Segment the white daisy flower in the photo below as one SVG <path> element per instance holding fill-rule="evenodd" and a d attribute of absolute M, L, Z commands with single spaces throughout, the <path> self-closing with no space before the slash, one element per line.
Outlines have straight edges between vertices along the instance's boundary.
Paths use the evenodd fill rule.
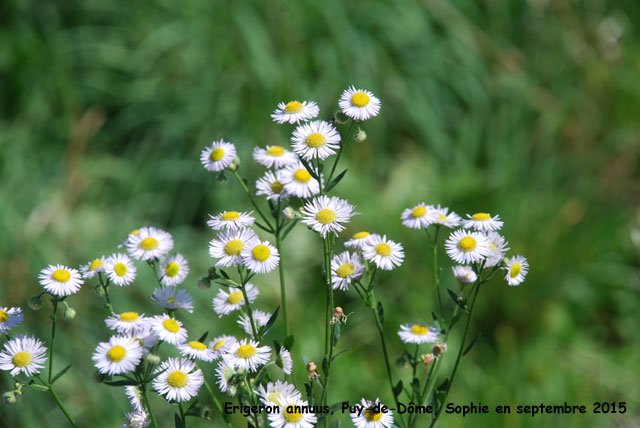
<path fill-rule="evenodd" d="M 298 162 L 297 156 L 292 152 L 287 150 L 283 147 L 278 145 L 267 145 L 264 149 L 259 147 L 255 147 L 253 153 L 253 157 L 256 162 L 268 168 L 274 167 L 278 169 Z"/>
<path fill-rule="evenodd" d="M 267 324 L 272 314 L 259 310 L 253 310 L 252 314 L 255 325 L 256 331 Z M 247 314 L 243 314 L 238 318 L 238 323 L 248 335 L 253 335 L 253 332 L 251 324 L 251 320 Z"/>
<path fill-rule="evenodd" d="M 217 359 L 223 356 L 223 354 L 227 353 L 230 347 L 232 347 L 238 341 L 235 337 L 227 335 L 223 335 L 213 339 L 209 342 L 208 347 L 212 350 L 214 355 L 214 359 Z"/>
<path fill-rule="evenodd" d="M 291 101 L 287 103 L 280 102 L 271 116 L 274 121 L 279 124 L 282 124 L 286 122 L 293 124 L 309 120 L 319 115 L 319 108 L 315 101 L 305 101 L 301 102 L 297 101 Z"/>
<path fill-rule="evenodd" d="M 503 222 L 500 219 L 499 215 L 493 216 L 487 213 L 476 213 L 472 215 L 467 214 L 468 219 L 463 220 L 463 227 L 467 229 L 472 228 L 478 231 L 486 232 L 499 230 L 503 226 Z"/>
<path fill-rule="evenodd" d="M 436 220 L 435 213 L 435 207 L 431 205 L 426 205 L 425 203 L 421 203 L 413 208 L 408 208 L 404 210 L 401 216 L 402 224 L 407 227 L 415 229 L 426 228 Z"/>
<path fill-rule="evenodd" d="M 251 214 L 254 212 L 225 211 L 214 216 L 210 215 L 211 219 L 207 221 L 207 225 L 214 230 L 220 230 L 224 229 L 228 231 L 252 226 L 256 220 Z"/>
<path fill-rule="evenodd" d="M 122 248 L 127 246 L 133 236 L 137 235 L 139 233 L 139 229 L 136 229 L 134 230 L 128 234 L 127 238 L 116 247 L 118 248 Z"/>
<path fill-rule="evenodd" d="M 101 342 L 96 348 L 92 358 L 95 366 L 101 374 L 115 375 L 124 374 L 133 371 L 140 362 L 142 358 L 143 352 L 142 347 L 138 341 L 130 337 L 126 337 L 112 336 L 108 342 Z"/>
<path fill-rule="evenodd" d="M 104 271 L 111 282 L 119 286 L 126 286 L 132 283 L 135 279 L 137 270 L 133 262 L 126 254 L 116 253 L 106 259 L 104 266 Z"/>
<path fill-rule="evenodd" d="M 436 343 L 439 337 L 440 331 L 433 327 L 427 326 L 421 323 L 415 324 L 407 324 L 401 325 L 398 334 L 404 343 L 413 343 L 417 344 L 426 343 Z"/>
<path fill-rule="evenodd" d="M 350 248 L 359 249 L 361 250 L 365 244 L 369 242 L 370 239 L 373 235 L 366 231 L 362 231 L 354 234 L 352 238 L 344 243 L 345 247 Z"/>
<path fill-rule="evenodd" d="M 459 229 L 450 234 L 445 243 L 445 248 L 447 253 L 451 259 L 459 263 L 466 264 L 480 261 L 490 254 L 489 239 L 483 233 Z"/>
<path fill-rule="evenodd" d="M 264 176 L 256 181 L 256 195 L 265 195 L 267 199 L 276 201 L 287 198 L 288 195 L 282 183 L 282 171 L 278 170 L 274 173 L 270 171 L 267 171 Z"/>
<path fill-rule="evenodd" d="M 100 257 L 95 259 L 80 267 L 80 270 L 84 279 L 90 279 L 98 275 L 98 273 L 104 271 L 104 257 Z"/>
<path fill-rule="evenodd" d="M 75 269 L 69 268 L 63 265 L 57 264 L 59 265 L 50 265 L 39 273 L 39 281 L 45 290 L 51 294 L 62 297 L 74 294 L 79 290 L 84 281 L 81 277 L 80 273 Z"/>
<path fill-rule="evenodd" d="M 211 146 L 204 149 L 201 153 L 200 160 L 206 170 L 214 172 L 225 170 L 232 163 L 236 156 L 236 149 L 234 145 L 223 140 L 222 140 L 212 142 Z"/>
<path fill-rule="evenodd" d="M 524 256 L 517 255 L 505 261 L 506 265 L 505 269 L 507 272 L 505 279 L 510 286 L 517 286 L 523 282 L 528 272 L 529 268 L 528 262 Z"/>
<path fill-rule="evenodd" d="M 344 291 L 348 290 L 348 286 L 351 282 L 360 278 L 364 270 L 364 265 L 359 254 L 355 253 L 351 254 L 347 251 L 346 251 L 334 256 L 331 262 L 331 268 L 333 289 L 339 289 Z"/>
<path fill-rule="evenodd" d="M 269 346 L 264 346 L 260 347 L 258 343 L 252 340 L 244 339 L 234 344 L 224 356 L 224 359 L 230 364 L 237 368 L 245 369 L 251 372 L 255 371 L 261 366 L 267 363 L 270 359 L 271 349 Z"/>
<path fill-rule="evenodd" d="M 0 370 L 10 371 L 11 376 L 16 376 L 20 373 L 24 373 L 28 376 L 32 376 L 39 373 L 45 362 L 47 349 L 39 339 L 22 334 L 24 335 L 18 335 L 4 343 L 4 349 L 0 354 Z"/>
<path fill-rule="evenodd" d="M 155 303 L 166 309 L 183 309 L 193 314 L 194 307 L 193 300 L 190 294 L 185 290 L 170 286 L 168 287 L 164 287 L 156 288 L 151 296 L 151 300 Z"/>
<path fill-rule="evenodd" d="M 454 228 L 460 226 L 461 222 L 460 216 L 454 212 L 449 212 L 449 208 L 445 207 L 441 207 L 439 206 L 433 210 L 434 218 L 433 224 L 444 226 L 450 228 Z"/>
<path fill-rule="evenodd" d="M 376 116 L 379 112 L 381 103 L 379 99 L 373 95 L 370 91 L 358 89 L 351 85 L 347 90 L 344 91 L 339 101 L 339 106 L 344 114 L 349 117 L 359 121 L 363 121 Z"/>
<path fill-rule="evenodd" d="M 230 395 L 233 396 L 237 393 L 237 384 L 232 381 L 235 376 L 242 377 L 245 375 L 246 371 L 235 367 L 227 361 L 223 360 L 219 362 L 219 363 L 216 369 L 217 383 L 221 391 Z"/>
<path fill-rule="evenodd" d="M 492 267 L 498 265 L 503 260 L 505 253 L 509 250 L 508 243 L 503 236 L 502 237 L 499 233 L 492 231 L 487 232 L 487 237 L 489 241 L 489 253 L 484 264 L 485 268 L 488 267 Z"/>
<path fill-rule="evenodd" d="M 219 318 L 241 308 L 245 305 L 243 292 L 239 289 L 235 288 L 230 288 L 228 292 L 221 288 L 213 300 L 213 305 L 214 311 L 218 314 Z M 253 303 L 259 294 L 258 288 L 250 283 L 245 284 L 247 295 L 250 303 Z"/>
<path fill-rule="evenodd" d="M 145 428 L 149 426 L 151 422 L 148 415 L 147 415 L 146 411 L 142 410 L 137 410 L 132 412 L 127 412 L 125 415 L 127 422 L 126 424 L 122 424 L 119 426 L 126 428 Z"/>
<path fill-rule="evenodd" d="M 142 348 L 143 355 L 147 355 L 152 347 L 157 344 L 158 340 L 158 335 L 149 328 L 145 330 L 132 334 L 126 334 L 121 336 L 133 339 L 139 343 Z"/>
<path fill-rule="evenodd" d="M 246 228 L 222 232 L 218 234 L 217 238 L 210 241 L 209 246 L 209 255 L 213 258 L 221 259 L 216 264 L 216 266 L 229 267 L 242 264 L 241 252 L 250 242 L 259 240 L 257 236 L 253 230 Z"/>
<path fill-rule="evenodd" d="M 139 260 L 145 261 L 162 258 L 173 249 L 174 243 L 172 236 L 166 231 L 152 227 L 142 227 L 136 235 L 131 236 L 127 245 L 127 250 L 132 258 Z"/>
<path fill-rule="evenodd" d="M 16 327 L 22 323 L 24 316 L 22 312 L 21 308 L 13 307 L 9 308 L 5 307 L 0 307 L 0 334 L 4 334 L 11 330 L 12 328 Z"/>
<path fill-rule="evenodd" d="M 184 344 L 176 346 L 183 356 L 193 359 L 199 359 L 205 361 L 210 362 L 214 360 L 214 352 L 210 349 L 203 343 L 199 341 L 191 341 Z"/>
<path fill-rule="evenodd" d="M 172 318 L 166 314 L 158 315 L 152 318 L 151 327 L 153 331 L 158 337 L 161 340 L 169 343 L 175 345 L 181 344 L 185 342 L 187 338 L 187 331 L 182 326 L 181 322 Z"/>
<path fill-rule="evenodd" d="M 477 275 L 470 266 L 466 265 L 458 265 L 452 267 L 453 273 L 456 280 L 463 284 L 474 283 L 477 279 Z"/>
<path fill-rule="evenodd" d="M 187 261 L 181 254 L 177 253 L 169 256 L 160 264 L 158 273 L 161 284 L 167 286 L 175 286 L 182 283 L 186 278 L 189 272 L 189 266 Z"/>
<path fill-rule="evenodd" d="M 306 160 L 311 160 L 315 158 L 324 159 L 336 153 L 336 151 L 340 146 L 341 136 L 332 124 L 321 120 L 300 125 L 294 130 L 291 138 L 293 151 L 299 156 Z"/>
<path fill-rule="evenodd" d="M 317 418 L 315 414 L 308 411 L 308 402 L 299 398 L 288 397 L 280 399 L 280 411 L 269 414 L 268 418 L 270 422 L 270 426 L 274 428 L 313 428 L 317 421 Z"/>
<path fill-rule="evenodd" d="M 268 382 L 266 386 L 262 385 L 258 386 L 256 393 L 260 398 L 264 405 L 279 405 L 283 399 L 287 399 L 296 398 L 301 399 L 302 397 L 300 392 L 296 390 L 294 386 L 286 382 L 276 380 L 276 383 Z"/>
<path fill-rule="evenodd" d="M 302 163 L 298 162 L 296 164 L 290 165 L 282 170 L 281 182 L 284 186 L 285 191 L 289 194 L 301 198 L 308 198 L 319 193 L 320 193 L 320 184 L 309 172 Z"/>
<path fill-rule="evenodd" d="M 195 370 L 195 362 L 184 358 L 170 358 L 161 364 L 154 372 L 157 376 L 153 381 L 153 387 L 158 394 L 162 395 L 169 401 L 175 401 L 179 402 L 186 401 L 197 395 L 204 381 L 203 373 L 199 368 Z"/>
<path fill-rule="evenodd" d="M 114 315 L 104 320 L 107 327 L 119 333 L 132 336 L 141 335 L 145 335 L 150 329 L 150 318 L 144 316 L 144 314 L 141 315 L 136 312 L 122 312 L 122 313 Z"/>
<path fill-rule="evenodd" d="M 378 398 L 374 401 L 367 400 L 363 398 L 361 404 L 365 410 L 360 413 L 356 412 L 351 413 L 352 423 L 358 428 L 390 428 L 394 423 L 393 413 L 389 410 L 386 412 L 381 412 L 382 404 Z"/>
<path fill-rule="evenodd" d="M 364 259 L 371 261 L 379 268 L 383 270 L 391 270 L 401 265 L 404 259 L 404 251 L 402 245 L 391 240 L 387 240 L 386 236 L 381 237 L 375 234 L 370 236 L 369 241 L 363 246 L 362 250 Z"/>
<path fill-rule="evenodd" d="M 286 347 L 281 347 L 278 355 L 277 362 L 276 360 L 278 366 L 281 367 L 284 373 L 290 375 L 292 371 L 293 362 L 290 351 L 285 348 Z"/>
<path fill-rule="evenodd" d="M 358 214 L 354 212 L 354 207 L 345 200 L 335 197 L 329 197 L 324 195 L 307 202 L 301 210 L 302 218 L 302 222 L 321 234 L 325 237 L 330 232 L 334 232 L 336 235 L 344 229 L 343 223 L 347 223 L 353 215 Z"/>
<path fill-rule="evenodd" d="M 244 265 L 250 270 L 257 273 L 267 273 L 276 268 L 279 262 L 279 254 L 276 248 L 267 241 L 260 241 L 259 238 L 251 241 L 247 242 L 241 253 L 242 263 Z"/>
<path fill-rule="evenodd" d="M 131 407 L 134 411 L 140 412 L 144 412 L 144 406 L 142 401 L 143 397 L 138 387 L 133 385 L 125 386 L 125 393 L 129 400 Z"/>

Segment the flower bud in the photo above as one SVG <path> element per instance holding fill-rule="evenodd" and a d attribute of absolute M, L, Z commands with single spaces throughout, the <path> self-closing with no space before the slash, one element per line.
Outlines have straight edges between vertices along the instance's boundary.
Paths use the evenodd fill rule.
<path fill-rule="evenodd" d="M 42 305 L 42 301 L 40 297 L 41 296 L 36 295 L 32 296 L 28 299 L 28 304 L 29 308 L 35 311 L 41 309 Z"/>
<path fill-rule="evenodd" d="M 218 174 L 217 179 L 218 183 L 222 184 L 227 182 L 227 178 L 223 171 Z"/>
<path fill-rule="evenodd" d="M 357 143 L 362 143 L 367 140 L 367 135 L 365 131 L 359 128 L 357 132 L 354 136 L 354 141 Z"/>
<path fill-rule="evenodd" d="M 63 315 L 66 320 L 70 320 L 74 319 L 76 315 L 76 311 L 71 307 L 67 307 L 64 312 Z"/>
<path fill-rule="evenodd" d="M 16 396 L 14 391 L 9 391 L 11 392 L 7 392 L 2 395 L 2 399 L 3 403 L 8 404 L 15 404 L 17 400 Z"/>
<path fill-rule="evenodd" d="M 283 215 L 285 219 L 290 220 L 296 217 L 296 210 L 293 208 L 289 206 L 290 207 L 286 207 L 283 211 Z"/>
<path fill-rule="evenodd" d="M 95 288 L 94 286 L 94 290 L 95 294 L 99 297 L 104 297 L 106 293 L 105 292 L 104 288 L 99 284 L 96 284 Z"/>
<path fill-rule="evenodd" d="M 335 121 L 339 124 L 343 124 L 347 123 L 350 119 L 341 111 L 337 111 L 334 116 Z"/>
<path fill-rule="evenodd" d="M 146 360 L 149 364 L 156 365 L 160 363 L 161 361 L 161 357 L 155 354 L 150 353 L 145 356 Z"/>
<path fill-rule="evenodd" d="M 208 278 L 200 278 L 202 279 L 198 280 L 198 287 L 201 289 L 206 291 L 206 290 L 210 289 L 211 286 L 210 281 Z"/>

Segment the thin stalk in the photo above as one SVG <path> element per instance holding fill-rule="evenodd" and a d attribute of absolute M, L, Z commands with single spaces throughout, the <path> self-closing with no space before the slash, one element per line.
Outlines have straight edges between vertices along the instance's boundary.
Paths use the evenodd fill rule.
<path fill-rule="evenodd" d="M 55 345 L 56 321 L 56 317 L 58 304 L 58 300 L 57 296 L 52 296 L 53 312 L 51 316 L 52 322 L 51 338 L 51 342 L 49 352 L 48 382 L 50 385 L 53 374 L 53 365 Z"/>
<path fill-rule="evenodd" d="M 54 400 L 69 422 L 74 428 L 78 428 L 77 424 L 65 407 L 57 394 L 50 383 L 45 383 L 43 379 L 39 375 L 35 375 L 44 385 L 48 387 L 48 391 Z"/>
<path fill-rule="evenodd" d="M 251 193 L 243 179 L 240 176 L 236 170 L 234 170 L 233 173 L 235 177 L 240 184 L 247 195 L 251 203 L 256 210 L 256 211 L 260 216 L 269 228 L 272 233 L 275 231 L 273 227 L 265 215 L 264 215 L 255 201 Z"/>
<path fill-rule="evenodd" d="M 468 315 L 462 339 L 461 345 L 458 352 L 452 373 L 441 403 L 429 427 L 430 428 L 434 426 L 438 419 L 444 407 L 445 402 L 458 369 L 459 365 L 465 345 L 466 339 L 469 329 L 470 323 L 480 287 L 481 283 L 478 274 L 478 279 L 476 282 L 473 299 L 470 306 Z"/>
<path fill-rule="evenodd" d="M 178 403 L 179 407 L 179 410 L 182 422 L 182 426 L 185 428 L 187 427 L 186 421 L 186 417 L 182 406 L 182 403 Z"/>
<path fill-rule="evenodd" d="M 154 428 L 158 428 L 158 424 L 150 404 L 146 390 L 146 385 L 143 384 L 140 389 L 141 389 L 144 401 L 148 411 Z"/>
<path fill-rule="evenodd" d="M 444 319 L 444 311 L 441 293 L 440 286 L 439 278 L 438 261 L 438 246 L 437 246 L 440 227 L 439 225 L 436 225 L 433 243 L 432 242 L 433 258 L 433 266 L 434 284 L 436 291 L 439 308 L 440 316 L 443 321 Z"/>
<path fill-rule="evenodd" d="M 258 333 L 252 313 L 252 312 L 248 296 L 246 290 L 246 283 L 243 279 L 241 288 L 244 298 L 245 305 L 246 307 L 250 322 L 254 338 L 254 340 L 259 341 Z"/>
<path fill-rule="evenodd" d="M 355 121 L 356 120 L 352 119 L 344 139 L 343 139 L 335 161 L 330 172 L 329 177 L 325 183 L 325 187 L 330 183 L 332 178 L 340 159 L 341 155 L 345 148 L 349 139 Z"/>
<path fill-rule="evenodd" d="M 324 267 L 326 304 L 325 331 L 325 357 L 329 354 L 330 342 L 330 336 L 331 326 L 330 322 L 333 304 L 333 296 L 331 282 L 331 254 L 330 254 L 328 238 L 323 238 Z"/>
<path fill-rule="evenodd" d="M 287 303 L 285 282 L 283 261 L 281 236 L 280 235 L 281 230 L 279 227 L 276 233 L 276 247 L 280 256 L 278 267 L 279 267 L 280 286 L 283 314 L 284 332 L 285 342 L 289 335 L 288 312 L 287 307 Z"/>
<path fill-rule="evenodd" d="M 416 344 L 415 350 L 413 358 L 413 372 L 412 377 L 415 378 L 416 378 L 417 365 L 417 359 L 419 348 L 419 344 Z"/>
<path fill-rule="evenodd" d="M 221 404 L 215 395 L 210 385 L 206 379 L 205 377 L 204 379 L 204 385 L 212 399 L 216 408 L 220 414 L 223 418 L 226 424 L 231 428 L 232 428 L 231 424 L 230 423 L 228 415 L 224 412 Z"/>

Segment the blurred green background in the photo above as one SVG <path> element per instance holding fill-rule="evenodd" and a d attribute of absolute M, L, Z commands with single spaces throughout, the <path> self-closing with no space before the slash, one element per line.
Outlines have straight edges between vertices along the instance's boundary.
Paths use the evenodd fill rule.
<path fill-rule="evenodd" d="M 146 224 L 168 229 L 193 269 L 185 284 L 196 300 L 196 314 L 181 317 L 192 334 L 240 333 L 233 316 L 219 320 L 210 307 L 215 290 L 201 291 L 195 284 L 211 264 L 206 245 L 215 234 L 204 225 L 208 214 L 227 209 L 251 209 L 236 182 L 219 183 L 199 165 L 199 151 L 213 140 L 223 138 L 238 146 L 242 173 L 252 181 L 263 173 L 249 156 L 254 145 L 286 144 L 292 127 L 274 125 L 268 116 L 279 101 L 316 99 L 323 118 L 331 118 L 342 90 L 351 84 L 373 91 L 382 101 L 381 115 L 363 125 L 369 140 L 350 146 L 342 159 L 350 171 L 336 192 L 356 205 L 359 212 L 347 232 L 364 228 L 386 234 L 405 246 L 407 257 L 403 267 L 384 275 L 378 293 L 385 302 L 387 335 L 394 355 L 403 352 L 396 331 L 400 323 L 426 320 L 434 307 L 430 251 L 425 235 L 400 226 L 400 211 L 421 201 L 447 205 L 459 213 L 486 211 L 501 214 L 512 250 L 528 257 L 532 268 L 525 284 L 514 289 L 497 279 L 482 291 L 473 330 L 483 332 L 480 341 L 463 362 L 449 400 L 461 404 L 471 401 L 487 404 L 585 404 L 590 412 L 594 401 L 627 401 L 626 415 L 548 416 L 443 416 L 438 426 L 528 427 L 547 426 L 583 427 L 638 426 L 640 419 L 639 202 L 640 10 L 636 1 L 575 0 L 408 1 L 274 1 L 158 0 L 141 2 L 92 0 L 59 2 L 7 0 L 0 3 L 0 224 L 0 306 L 23 306 L 26 330 L 49 341 L 48 306 L 36 313 L 26 308 L 26 298 L 41 291 L 36 274 L 49 263 L 76 266 L 102 254 L 111 254 L 130 230 Z M 74 367 L 56 386 L 81 426 L 118 426 L 128 405 L 121 391 L 94 383 L 90 356 L 97 342 L 108 339 L 103 310 L 89 283 L 69 300 L 79 313 L 75 320 L 61 322 L 56 367 L 72 362 Z M 292 324 L 296 325 L 295 366 L 300 384 L 304 376 L 302 355 L 321 361 L 324 297 L 321 284 L 321 240 L 299 226 L 284 244 Z M 335 364 L 331 401 L 379 397 L 391 403 L 374 323 L 355 295 L 343 294 L 336 298 L 350 316 L 340 347 L 350 349 Z M 15 406 L 0 406 L 0 426 L 62 427 L 65 419 L 47 395 L 30 390 Z M 155 313 L 147 298 L 156 282 L 143 265 L 135 285 L 112 293 L 116 309 Z M 276 274 L 255 279 L 262 292 L 257 308 L 272 311 L 280 300 Z M 156 396 L 152 399 L 166 426 L 173 426 L 173 409 Z M 444 285 L 453 286 L 446 257 L 442 257 Z M 11 389 L 8 373 L 1 373 L 1 390 Z M 395 374 L 408 378 L 410 369 L 396 368 Z M 212 426 L 194 419 L 191 426 Z"/>

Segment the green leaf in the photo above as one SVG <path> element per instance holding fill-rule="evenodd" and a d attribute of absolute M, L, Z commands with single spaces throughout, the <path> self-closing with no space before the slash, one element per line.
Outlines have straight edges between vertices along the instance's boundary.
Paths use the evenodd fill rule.
<path fill-rule="evenodd" d="M 256 227 L 257 226 L 263 230 L 269 233 L 272 233 L 272 229 L 269 227 L 264 225 L 257 221 L 255 223 Z"/>
<path fill-rule="evenodd" d="M 347 172 L 348 170 L 346 169 L 340 173 L 336 178 L 332 180 L 332 182 L 327 185 L 325 189 L 325 193 L 329 191 L 339 183 L 343 178 Z"/>
<path fill-rule="evenodd" d="M 346 352 L 348 350 L 344 349 L 346 350 L 343 350 L 333 355 L 332 360 L 333 361 L 340 355 Z"/>
<path fill-rule="evenodd" d="M 34 383 L 30 384 L 28 384 L 28 386 L 38 391 L 46 392 L 50 389 L 46 386 Z"/>
<path fill-rule="evenodd" d="M 197 340 L 200 342 L 204 342 L 206 339 L 208 335 L 208 331 L 204 331 L 206 332 Z"/>
<path fill-rule="evenodd" d="M 316 173 L 315 169 L 304 159 L 300 157 L 301 158 L 299 158 L 301 162 L 313 178 L 319 181 L 318 176 Z"/>
<path fill-rule="evenodd" d="M 230 279 L 229 275 L 223 270 L 219 270 L 220 274 L 226 279 Z"/>
<path fill-rule="evenodd" d="M 260 328 L 258 332 L 259 336 L 261 337 L 266 334 L 275 322 L 276 321 L 279 310 L 279 306 L 278 306 L 267 322 L 267 324 Z"/>
<path fill-rule="evenodd" d="M 322 367 L 323 373 L 325 376 L 326 377 L 329 370 L 329 364 L 327 359 L 326 356 L 324 356 L 322 362 Z"/>
<path fill-rule="evenodd" d="M 52 385 L 70 369 L 72 365 L 70 364 L 69 364 L 57 374 L 53 377 L 50 383 Z"/>
<path fill-rule="evenodd" d="M 379 301 L 377 305 L 377 310 L 378 316 L 382 325 L 384 325 L 384 312 L 383 307 L 381 302 Z"/>
<path fill-rule="evenodd" d="M 177 414 L 174 414 L 174 418 L 175 428 L 184 428 L 184 425 L 182 420 L 179 414 L 175 413 Z"/>
<path fill-rule="evenodd" d="M 299 219 L 295 219 L 289 223 L 286 227 L 283 232 L 282 238 L 284 241 L 284 239 L 293 229 L 297 223 Z"/>
<path fill-rule="evenodd" d="M 338 321 L 335 325 L 334 323 L 334 331 L 333 346 L 335 347 L 338 342 L 341 332 L 340 328 L 340 324 Z"/>
<path fill-rule="evenodd" d="M 462 356 L 465 356 L 472 348 L 475 344 L 478 338 L 480 337 L 481 333 L 482 332 L 478 332 L 474 338 L 473 338 L 469 344 L 465 349 L 462 354 Z"/>
<path fill-rule="evenodd" d="M 129 380 L 120 380 L 116 381 L 108 381 L 103 383 L 109 386 L 119 387 L 124 386 L 137 385 L 137 382 Z"/>
<path fill-rule="evenodd" d="M 402 380 L 399 380 L 395 387 L 394 386 L 393 391 L 394 397 L 397 397 L 402 393 L 403 389 L 403 384 Z"/>
<path fill-rule="evenodd" d="M 291 335 L 286 338 L 284 343 L 284 347 L 290 351 L 291 351 L 294 343 L 294 337 L 295 336 Z"/>

